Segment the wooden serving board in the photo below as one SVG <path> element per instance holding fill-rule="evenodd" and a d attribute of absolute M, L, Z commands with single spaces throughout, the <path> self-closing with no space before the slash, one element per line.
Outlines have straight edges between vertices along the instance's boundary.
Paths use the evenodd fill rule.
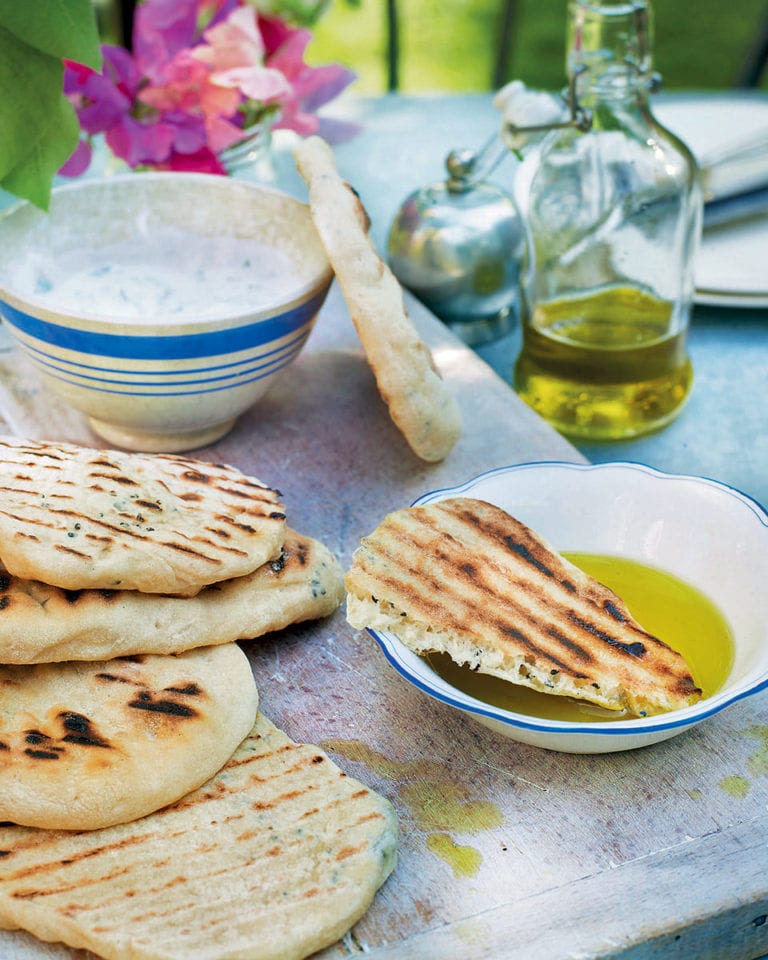
<path fill-rule="evenodd" d="M 768 949 L 768 692 L 739 703 L 684 735 L 642 750 L 601 756 L 557 754 L 508 740 L 416 690 L 394 672 L 372 640 L 348 627 L 341 609 L 332 617 L 245 644 L 258 682 L 263 712 L 295 739 L 322 745 L 345 770 L 388 797 L 398 810 L 402 832 L 398 866 L 363 919 L 342 942 L 321 954 L 325 960 L 364 955 L 371 960 L 479 960 L 484 957 L 523 960 L 599 957 L 752 960 Z M 291 527 L 324 541 L 347 567 L 360 537 L 373 529 L 387 512 L 407 505 L 426 490 L 454 485 L 490 468 L 531 460 L 583 460 L 580 454 L 521 403 L 506 383 L 410 297 L 410 310 L 462 406 L 466 432 L 443 464 L 427 465 L 413 455 L 387 416 L 339 292 L 334 286 L 304 353 L 227 438 L 198 455 L 230 462 L 282 490 Z M 34 377 L 11 349 L 0 357 L 0 413 L 12 433 L 102 445 L 78 415 L 63 410 L 35 385 Z M 22 932 L 0 932 L 1 960 L 70 960 L 87 954 L 39 942 Z"/>

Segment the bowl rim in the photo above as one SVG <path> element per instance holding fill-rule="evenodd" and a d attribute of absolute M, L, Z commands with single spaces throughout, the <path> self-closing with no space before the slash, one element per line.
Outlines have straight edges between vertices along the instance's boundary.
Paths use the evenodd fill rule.
<path fill-rule="evenodd" d="M 504 709 L 477 699 L 459 690 L 439 676 L 419 657 L 390 632 L 367 628 L 367 632 L 378 644 L 391 666 L 418 689 L 439 701 L 463 711 L 499 722 L 509 727 L 556 736 L 577 734 L 592 737 L 628 737 L 682 730 L 722 711 L 728 706 L 768 688 L 768 664 L 754 677 L 743 680 L 730 689 L 725 688 L 689 707 L 653 716 L 589 723 L 544 719 Z M 415 506 L 465 494 L 489 478 L 519 471 L 544 468 L 570 470 L 583 473 L 631 470 L 655 480 L 674 480 L 701 483 L 735 499 L 748 508 L 768 533 L 768 512 L 756 499 L 728 484 L 705 477 L 666 472 L 636 461 L 619 460 L 602 463 L 581 463 L 554 460 L 550 461 L 529 461 L 489 469 L 458 484 L 434 489 L 418 496 L 411 505 Z"/>
<path fill-rule="evenodd" d="M 4 303 L 23 316 L 62 328 L 81 330 L 87 334 L 144 337 L 154 337 L 172 334 L 187 335 L 209 328 L 257 323 L 299 308 L 308 300 L 313 299 L 329 288 L 334 276 L 333 269 L 326 255 L 323 269 L 291 291 L 291 296 L 282 303 L 274 302 L 262 308 L 233 311 L 215 317 L 190 314 L 172 325 L 166 322 L 134 323 L 128 318 L 115 317 L 82 309 L 75 313 L 70 310 L 60 310 L 32 295 L 19 293 L 6 284 L 0 272 L 0 304 Z M 254 194 L 267 194 L 288 202 L 291 206 L 304 209 L 311 218 L 309 206 L 305 201 L 276 186 L 229 176 L 220 176 L 190 171 L 142 171 L 81 178 L 54 186 L 51 191 L 51 206 L 59 195 L 80 192 L 93 187 L 102 188 L 126 184 L 136 185 L 161 183 L 164 178 L 200 184 L 215 189 L 241 189 Z M 38 211 L 45 216 L 50 211 L 40 211 L 30 200 L 20 199 L 0 211 L 0 233 L 5 222 L 22 210 Z"/>

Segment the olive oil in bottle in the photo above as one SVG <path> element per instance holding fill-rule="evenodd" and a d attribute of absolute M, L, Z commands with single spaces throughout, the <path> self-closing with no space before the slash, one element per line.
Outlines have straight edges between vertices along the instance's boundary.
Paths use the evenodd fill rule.
<path fill-rule="evenodd" d="M 696 163 L 687 146 L 655 120 L 648 97 L 657 79 L 652 69 L 651 0 L 570 0 L 568 71 L 572 120 L 554 125 L 527 162 L 531 171 L 525 203 L 526 244 L 521 280 L 522 347 L 513 382 L 523 399 L 566 435 L 587 440 L 614 440 L 647 433 L 666 425 L 680 411 L 692 384 L 691 364 L 684 350 L 694 291 L 694 262 L 701 231 L 702 191 Z"/>
<path fill-rule="evenodd" d="M 594 440 L 626 438 L 661 428 L 677 414 L 689 393 L 694 375 L 686 352 L 684 332 L 671 332 L 680 327 L 672 321 L 674 305 L 636 288 L 618 285 L 580 296 L 538 303 L 523 329 L 524 345 L 515 367 L 514 386 L 523 399 L 560 431 L 571 436 Z"/>

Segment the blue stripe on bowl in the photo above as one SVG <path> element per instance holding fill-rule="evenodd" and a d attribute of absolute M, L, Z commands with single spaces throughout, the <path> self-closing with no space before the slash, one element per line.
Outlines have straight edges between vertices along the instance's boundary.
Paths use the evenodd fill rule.
<path fill-rule="evenodd" d="M 276 340 L 289 335 L 309 321 L 322 305 L 327 292 L 326 287 L 310 299 L 278 316 L 261 320 L 238 327 L 195 334 L 191 333 L 162 335 L 150 334 L 137 336 L 121 334 L 99 333 L 75 329 L 31 316 L 0 300 L 0 310 L 9 324 L 27 335 L 57 347 L 91 355 L 126 359 L 173 360 L 199 358 L 232 353 Z"/>
<path fill-rule="evenodd" d="M 124 367 L 111 367 L 100 364 L 90 364 L 66 359 L 42 349 L 25 340 L 19 340 L 20 347 L 27 352 L 32 360 L 36 361 L 41 365 L 46 364 L 71 374 L 86 377 L 86 373 L 81 374 L 80 371 L 94 371 L 104 374 L 114 374 L 120 376 L 134 376 L 159 377 L 171 375 L 167 369 L 157 370 L 150 369 L 128 370 Z M 240 367 L 256 359 L 262 360 L 283 353 L 297 344 L 301 346 L 306 340 L 310 332 L 306 324 L 295 337 L 280 346 L 248 358 L 224 363 L 213 363 L 204 366 L 184 367 L 177 375 L 199 374 L 226 370 Z"/>
<path fill-rule="evenodd" d="M 232 382 L 259 370 L 263 370 L 278 364 L 282 367 L 299 353 L 310 331 L 305 329 L 300 335 L 282 347 L 257 357 L 235 363 L 175 371 L 122 370 L 118 369 L 104 371 L 116 374 L 113 378 L 82 373 L 82 369 L 93 370 L 99 369 L 89 365 L 69 363 L 24 344 L 33 362 L 48 374 L 55 371 L 62 375 L 58 379 L 85 387 L 98 384 L 122 384 L 126 386 L 148 386 L 189 385 L 222 381 Z M 194 378 L 195 374 L 217 374 L 213 376 Z M 141 381 L 140 377 L 149 377 Z"/>
<path fill-rule="evenodd" d="M 388 636 L 383 636 L 371 628 L 366 631 L 376 640 L 389 663 L 406 679 L 416 687 L 436 700 L 463 711 L 481 715 L 512 727 L 552 734 L 576 734 L 594 736 L 632 736 L 653 733 L 657 731 L 685 728 L 717 713 L 735 700 L 747 695 L 743 693 L 724 702 L 719 702 L 704 710 L 687 709 L 670 714 L 674 719 L 665 719 L 663 715 L 647 718 L 638 718 L 589 724 L 581 724 L 564 721 L 549 721 L 532 716 L 514 713 L 476 699 L 446 684 L 446 691 L 425 677 L 415 673 L 399 655 L 397 648 Z"/>
<path fill-rule="evenodd" d="M 136 388 L 136 384 L 126 383 L 123 389 L 111 389 L 95 386 L 46 370 L 45 375 L 53 379 L 73 385 L 79 389 L 84 390 L 97 394 L 121 395 L 134 397 L 159 397 L 192 396 L 237 389 L 263 379 L 271 377 L 288 365 L 295 358 L 295 353 L 274 364 L 265 370 L 259 370 L 252 376 L 234 383 L 230 381 L 211 387 L 197 386 L 190 390 L 176 389 L 162 389 L 142 390 Z M 153 382 L 152 386 L 156 388 L 157 384 Z"/>
<path fill-rule="evenodd" d="M 120 386 L 127 389 L 116 391 L 144 396 L 156 395 L 152 392 L 142 391 L 140 387 L 150 387 L 159 395 L 168 395 L 168 387 L 195 387 L 201 385 L 218 383 L 222 385 L 217 389 L 234 388 L 257 379 L 249 375 L 255 373 L 260 373 L 262 377 L 270 375 L 274 371 L 282 369 L 290 363 L 300 351 L 302 344 L 300 343 L 288 353 L 275 357 L 264 363 L 259 363 L 225 375 L 212 377 L 191 379 L 169 376 L 162 380 L 157 378 L 147 381 L 128 379 L 111 379 L 86 376 L 77 373 L 68 375 L 66 370 L 55 365 L 35 361 L 45 373 L 61 381 L 86 389 L 99 390 L 102 383 L 107 393 L 109 385 Z M 210 392 L 210 390 L 186 390 L 184 393 Z"/>

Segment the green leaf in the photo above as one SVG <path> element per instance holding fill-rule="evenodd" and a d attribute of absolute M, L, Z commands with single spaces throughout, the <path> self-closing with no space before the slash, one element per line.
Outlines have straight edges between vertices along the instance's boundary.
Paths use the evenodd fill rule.
<path fill-rule="evenodd" d="M 3 92 L 0 102 L 0 186 L 47 209 L 50 186 L 57 171 L 76 147 L 79 134 L 79 126 L 72 106 L 62 93 L 63 67 L 61 60 L 31 47 L 0 27 L 0 88 Z"/>
<path fill-rule="evenodd" d="M 0 102 L 0 177 L 4 177 L 12 169 L 30 152 L 38 135 L 38 129 L 48 127 L 51 116 L 59 116 L 63 81 L 63 66 L 60 60 L 25 44 L 0 27 L 0 42 L 4 55 L 0 57 L 0 88 L 3 92 Z"/>
<path fill-rule="evenodd" d="M 66 98 L 60 97 L 58 105 L 58 111 L 49 115 L 47 123 L 38 125 L 29 150 L 18 165 L 0 180 L 0 187 L 15 195 L 29 200 L 43 210 L 48 210 L 52 182 L 56 173 L 71 154 L 78 142 L 80 127 L 74 110 Z"/>
<path fill-rule="evenodd" d="M 102 65 L 95 15 L 91 0 L 0 0 L 0 173 L 0 187 L 47 209 L 54 175 L 76 147 L 80 127 L 73 109 L 63 94 L 63 58 L 71 59 L 97 69 Z"/>
<path fill-rule="evenodd" d="M 68 58 L 100 70 L 101 62 L 98 31 L 95 14 L 91 0 L 25 0 L 0 0 L 0 26 L 28 46 L 56 58 Z M 0 59 L 5 51 L 0 46 Z"/>

